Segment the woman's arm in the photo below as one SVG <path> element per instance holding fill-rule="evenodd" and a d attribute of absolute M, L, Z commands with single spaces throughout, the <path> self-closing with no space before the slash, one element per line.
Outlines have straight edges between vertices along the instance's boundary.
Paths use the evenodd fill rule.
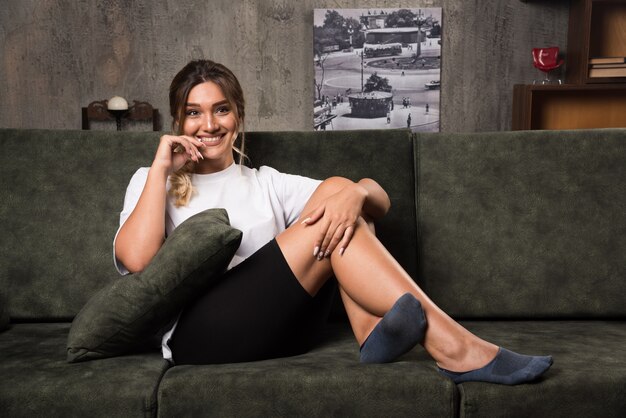
<path fill-rule="evenodd" d="M 165 238 L 165 216 L 167 192 L 166 188 L 168 176 L 174 171 L 180 168 L 189 160 L 197 161 L 199 154 L 196 147 L 204 146 L 198 141 L 189 137 L 180 137 L 165 135 L 161 139 L 155 158 L 150 168 L 146 182 L 137 204 L 118 233 L 115 243 L 115 254 L 118 260 L 132 273 L 143 270 L 157 253 Z M 185 152 L 174 152 L 179 147 L 183 147 Z"/>
<path fill-rule="evenodd" d="M 145 268 L 160 248 L 165 238 L 165 219 L 166 185 L 168 173 L 153 164 L 150 169 L 145 185 L 136 206 L 119 231 L 115 241 L 115 251 L 116 257 L 126 268 L 131 273 L 139 272 Z"/>
<path fill-rule="evenodd" d="M 363 212 L 371 218 L 375 220 L 381 218 L 386 215 L 390 208 L 391 204 L 388 194 L 385 191 L 376 181 L 368 178 L 365 178 L 360 180 L 357 184 L 362 187 L 367 191 L 367 196 L 363 205 Z"/>

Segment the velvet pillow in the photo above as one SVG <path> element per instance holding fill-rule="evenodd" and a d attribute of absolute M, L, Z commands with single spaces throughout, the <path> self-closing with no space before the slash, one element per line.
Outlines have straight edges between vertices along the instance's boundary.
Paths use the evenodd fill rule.
<path fill-rule="evenodd" d="M 146 345 L 160 331 L 175 320 L 182 308 L 210 286 L 214 278 L 224 271 L 240 245 L 242 233 L 230 227 L 227 212 L 223 209 L 210 209 L 193 216 L 178 226 L 168 238 L 150 263 L 142 272 L 119 278 L 109 284 L 90 299 L 74 319 L 68 338 L 67 355 L 68 362 L 76 362 L 120 355 Z"/>

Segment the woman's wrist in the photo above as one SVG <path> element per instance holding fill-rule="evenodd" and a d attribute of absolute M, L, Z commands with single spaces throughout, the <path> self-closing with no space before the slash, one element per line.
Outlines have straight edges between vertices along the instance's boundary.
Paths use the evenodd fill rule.
<path fill-rule="evenodd" d="M 352 187 L 356 193 L 358 193 L 363 200 L 363 204 L 367 200 L 369 196 L 369 192 L 367 188 L 363 186 L 360 182 L 355 182 L 357 183 L 353 183 Z"/>
<path fill-rule="evenodd" d="M 360 180 L 357 184 L 366 191 L 366 198 L 363 204 L 363 212 L 375 219 L 383 217 L 389 209 L 390 203 L 388 196 L 379 184 L 373 180 L 366 178 Z"/>
<path fill-rule="evenodd" d="M 172 171 L 171 169 L 171 165 L 159 160 L 155 159 L 150 167 L 149 171 L 149 175 L 154 175 L 159 177 L 165 179 L 170 175 Z"/>

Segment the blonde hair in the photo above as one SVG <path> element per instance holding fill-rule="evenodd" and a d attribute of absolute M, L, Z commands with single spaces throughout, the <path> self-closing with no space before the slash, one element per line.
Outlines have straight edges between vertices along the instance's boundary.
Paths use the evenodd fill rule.
<path fill-rule="evenodd" d="M 170 86 L 169 96 L 170 102 L 170 113 L 173 119 L 172 124 L 172 130 L 177 135 L 182 135 L 185 117 L 185 106 L 189 93 L 194 86 L 209 81 L 219 86 L 234 112 L 237 123 L 236 130 L 236 137 L 233 143 L 233 151 L 238 154 L 238 163 L 241 164 L 245 158 L 245 131 L 244 127 L 245 113 L 245 102 L 242 89 L 235 75 L 224 65 L 208 60 L 195 60 L 190 62 L 177 73 Z M 180 169 L 170 175 L 170 186 L 169 194 L 176 199 L 174 203 L 176 207 L 187 206 L 195 192 L 191 180 L 191 175 L 194 171 L 195 165 L 194 161 L 190 161 Z M 239 140 L 240 146 L 234 145 Z"/>

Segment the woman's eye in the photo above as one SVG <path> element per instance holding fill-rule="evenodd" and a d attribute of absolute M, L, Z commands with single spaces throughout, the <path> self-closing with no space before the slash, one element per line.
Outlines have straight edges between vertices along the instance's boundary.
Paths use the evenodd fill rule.
<path fill-rule="evenodd" d="M 200 113 L 196 110 L 187 110 L 186 112 L 186 116 L 196 116 Z"/>
<path fill-rule="evenodd" d="M 229 107 L 225 106 L 221 106 L 216 109 L 216 113 L 228 113 L 230 111 Z"/>

